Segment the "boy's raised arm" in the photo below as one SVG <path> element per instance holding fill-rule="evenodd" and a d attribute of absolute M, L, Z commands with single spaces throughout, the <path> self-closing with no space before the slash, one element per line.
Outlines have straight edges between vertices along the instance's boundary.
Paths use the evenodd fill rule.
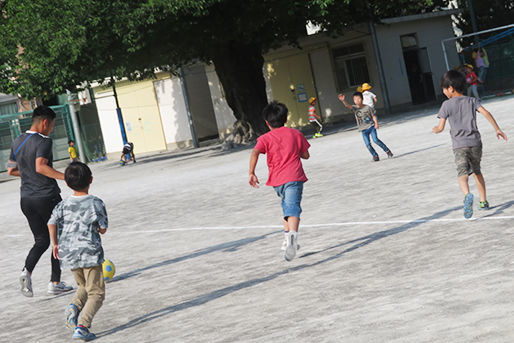
<path fill-rule="evenodd" d="M 249 181 L 248 181 L 250 185 L 251 186 L 255 188 L 259 188 L 259 182 L 257 177 L 255 174 L 255 170 L 258 160 L 259 156 L 261 152 L 257 149 L 253 149 L 253 150 L 250 157 L 249 174 Z"/>
<path fill-rule="evenodd" d="M 352 106 L 345 101 L 345 96 L 343 94 L 340 94 L 339 93 L 338 98 L 343 104 L 343 105 L 349 109 L 352 109 Z"/>
<path fill-rule="evenodd" d="M 502 138 L 506 141 L 508 140 L 506 135 L 499 127 L 496 121 L 490 112 L 486 110 L 483 106 L 478 107 L 478 112 L 482 114 L 491 124 L 496 131 L 496 135 L 498 139 Z"/>

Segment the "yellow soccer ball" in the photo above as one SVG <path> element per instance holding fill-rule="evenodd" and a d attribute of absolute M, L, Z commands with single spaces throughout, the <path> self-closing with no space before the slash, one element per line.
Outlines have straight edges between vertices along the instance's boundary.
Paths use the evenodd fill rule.
<path fill-rule="evenodd" d="M 104 261 L 102 265 L 103 274 L 104 278 L 105 281 L 109 281 L 114 277 L 115 273 L 115 266 L 113 262 L 107 259 L 104 259 Z"/>

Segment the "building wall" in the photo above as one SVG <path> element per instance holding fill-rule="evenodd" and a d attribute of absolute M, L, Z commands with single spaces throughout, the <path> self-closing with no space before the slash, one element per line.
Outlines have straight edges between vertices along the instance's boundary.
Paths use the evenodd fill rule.
<path fill-rule="evenodd" d="M 349 111 L 336 99 L 339 92 L 345 94 L 349 103 L 352 103 L 352 94 L 356 91 L 357 85 L 346 88 L 338 84 L 333 53 L 334 49 L 361 44 L 364 49 L 369 77 L 367 81 L 373 86 L 372 90 L 378 97 L 377 109 L 380 114 L 384 109 L 384 98 L 380 82 L 376 59 L 368 24 L 361 24 L 354 27 L 354 31 L 349 31 L 337 38 L 330 38 L 322 33 L 306 37 L 300 40 L 301 49 L 285 46 L 270 53 L 265 57 L 266 61 L 271 61 L 289 64 L 289 69 L 281 71 L 282 78 L 287 78 L 287 74 L 306 74 L 300 65 L 295 68 L 293 64 L 287 62 L 287 55 L 308 53 L 318 99 L 318 108 L 325 121 L 337 121 L 348 115 Z M 412 100 L 400 36 L 415 33 L 418 39 L 418 47 L 427 49 L 432 77 L 432 83 L 436 96 L 443 96 L 438 84 L 441 76 L 446 71 L 443 53 L 440 40 L 453 36 L 452 24 L 449 15 L 438 17 L 426 18 L 391 24 L 380 24 L 375 26 L 391 105 L 396 106 L 411 104 Z M 272 81 L 272 97 L 283 96 L 282 86 Z M 457 51 L 453 49 L 448 51 L 451 65 L 458 63 Z M 297 117 L 292 117 L 296 122 L 292 126 L 306 124 Z"/>
<path fill-rule="evenodd" d="M 128 141 L 133 142 L 135 154 L 154 151 L 166 150 L 166 144 L 158 106 L 153 84 L 153 80 L 144 80 L 146 81 L 134 82 L 123 81 L 116 84 L 116 88 L 119 102 L 123 117 Z M 98 113 L 104 136 L 105 144 L 107 153 L 120 152 L 123 146 L 120 129 L 116 112 L 116 105 L 111 88 L 101 88 L 99 87 L 95 89 L 95 95 L 97 103 Z"/>
<path fill-rule="evenodd" d="M 338 94 L 336 80 L 334 75 L 332 58 L 327 44 L 322 46 L 309 52 L 313 74 L 317 92 L 318 102 L 318 106 L 321 111 L 322 118 L 328 120 L 332 120 L 341 114 L 340 102 L 337 98 Z"/>
<path fill-rule="evenodd" d="M 268 55 L 265 59 L 265 65 L 272 89 L 273 99 L 283 103 L 289 108 L 289 115 L 287 125 L 293 127 L 308 125 L 308 99 L 317 96 L 311 65 L 309 54 L 307 50 L 292 49 L 287 51 Z"/>
<path fill-rule="evenodd" d="M 167 145 L 169 149 L 188 147 L 192 145 L 192 138 L 188 120 L 184 98 L 179 77 L 173 77 L 154 81 L 154 86 Z"/>
<path fill-rule="evenodd" d="M 446 70 L 445 61 L 440 40 L 451 37 L 454 35 L 449 15 L 435 18 L 389 24 L 377 25 L 376 30 L 385 71 L 386 80 L 388 88 L 390 100 L 392 105 L 397 105 L 411 102 L 411 96 L 400 38 L 403 35 L 415 33 L 418 39 L 418 46 L 421 48 L 427 48 L 432 75 L 433 84 L 436 95 L 443 96 L 439 86 L 439 80 Z M 456 50 L 449 50 L 450 61 L 458 61 Z"/>
<path fill-rule="evenodd" d="M 205 71 L 205 66 L 202 64 L 197 64 L 188 67 L 184 67 L 184 80 L 189 101 L 189 106 L 196 136 L 199 141 L 218 138 L 219 135 L 216 118 L 211 97 L 208 81 Z"/>
<path fill-rule="evenodd" d="M 218 130 L 221 140 L 228 135 L 236 119 L 225 98 L 223 88 L 216 73 L 214 65 L 205 65 L 205 69 L 213 108 L 215 115 Z"/>
<path fill-rule="evenodd" d="M 116 106 L 114 97 L 112 91 L 105 91 L 103 92 L 95 92 L 95 99 L 98 112 L 98 115 L 103 135 L 106 152 L 107 153 L 121 152 L 123 144 L 120 128 L 116 111 Z"/>

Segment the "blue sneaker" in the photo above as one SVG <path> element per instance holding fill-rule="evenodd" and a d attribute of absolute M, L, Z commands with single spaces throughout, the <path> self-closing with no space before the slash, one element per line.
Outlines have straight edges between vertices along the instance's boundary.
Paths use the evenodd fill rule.
<path fill-rule="evenodd" d="M 473 214 L 473 194 L 469 193 L 465 196 L 464 201 L 464 205 L 463 209 L 464 213 L 464 217 L 467 219 L 471 218 Z"/>
<path fill-rule="evenodd" d="M 78 324 L 78 320 L 79 312 L 80 312 L 75 304 L 71 304 L 66 307 L 65 312 L 65 321 L 66 327 L 74 331 Z"/>
<path fill-rule="evenodd" d="M 72 337 L 72 339 L 76 340 L 89 341 L 96 339 L 96 335 L 90 332 L 88 328 L 78 326 L 78 327 L 75 328 L 74 333 Z"/>

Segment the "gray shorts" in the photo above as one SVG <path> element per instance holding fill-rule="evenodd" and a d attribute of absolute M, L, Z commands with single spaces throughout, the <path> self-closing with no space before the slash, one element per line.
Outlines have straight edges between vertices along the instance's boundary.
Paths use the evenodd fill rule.
<path fill-rule="evenodd" d="M 481 174 L 481 170 L 480 165 L 482 154 L 482 146 L 477 146 L 473 147 L 459 148 L 453 150 L 455 158 L 455 161 L 457 168 L 458 177 L 466 175 L 477 174 Z"/>

